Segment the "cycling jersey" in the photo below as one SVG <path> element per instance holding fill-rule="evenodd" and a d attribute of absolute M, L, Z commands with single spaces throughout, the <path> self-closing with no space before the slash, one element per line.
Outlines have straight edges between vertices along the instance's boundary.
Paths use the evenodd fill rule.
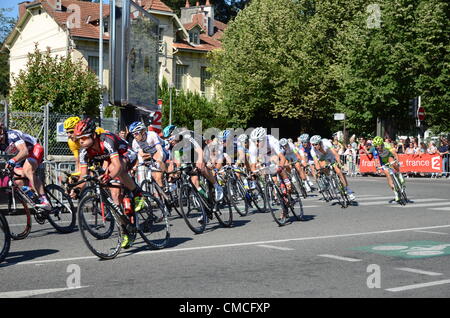
<path fill-rule="evenodd" d="M 297 161 L 297 159 L 298 159 L 296 155 L 298 152 L 297 148 L 291 142 L 287 142 L 289 143 L 285 145 L 287 146 L 281 147 L 281 151 L 285 156 L 288 161 L 293 162 Z"/>
<path fill-rule="evenodd" d="M 100 151 L 95 151 L 92 147 L 88 149 L 82 149 L 79 156 L 80 160 L 80 167 L 87 167 L 89 161 L 102 162 L 100 161 L 109 160 L 115 156 L 127 157 L 129 149 L 127 143 L 118 136 L 112 133 L 103 133 L 97 136 L 100 148 Z"/>
<path fill-rule="evenodd" d="M 308 147 L 299 146 L 299 151 L 300 155 L 306 158 L 307 158 L 308 162 L 310 163 L 314 161 L 314 159 L 311 153 L 312 149 L 312 147 L 310 143 Z"/>
<path fill-rule="evenodd" d="M 373 155 L 376 160 L 379 159 L 381 165 L 384 165 L 388 163 L 390 157 L 394 158 L 393 150 L 392 146 L 388 143 L 385 142 L 382 147 L 379 151 L 376 147 L 372 146 L 368 152 L 368 153 Z"/>
<path fill-rule="evenodd" d="M 171 147 L 170 158 L 174 160 L 180 161 L 182 163 L 196 163 L 198 158 L 197 159 L 197 154 L 195 150 L 203 153 L 203 148 L 205 148 L 204 158 L 204 162 L 207 162 L 207 150 L 206 143 L 202 137 L 199 144 L 195 138 L 193 138 L 191 133 L 188 133 L 191 131 L 185 131 L 179 134 L 183 138 L 177 143 Z"/>
<path fill-rule="evenodd" d="M 68 140 L 68 144 L 69 148 L 72 152 L 75 158 L 78 158 L 79 156 L 79 151 L 81 147 L 79 140 L 72 140 L 70 137 Z M 107 131 L 100 127 L 97 127 L 95 131 L 98 135 L 103 134 L 101 133 L 106 133 Z"/>
<path fill-rule="evenodd" d="M 270 160 L 270 156 L 278 156 L 281 152 L 281 151 L 278 139 L 277 139 L 271 135 L 267 135 L 264 142 L 257 145 L 255 141 L 251 140 L 250 141 L 249 149 L 250 161 L 251 164 L 257 164 L 258 158 L 263 160 L 261 161 L 267 164 Z"/>
<path fill-rule="evenodd" d="M 5 142 L 0 148 L 0 150 L 4 152 L 9 155 L 17 155 L 19 151 L 17 147 L 23 143 L 27 147 L 29 154 L 26 159 L 33 159 L 39 164 L 42 162 L 44 151 L 43 147 L 38 143 L 37 139 L 33 137 L 18 130 L 7 130 L 5 136 Z M 20 169 L 23 165 L 24 161 L 23 159 L 22 161 L 17 163 L 15 167 Z"/>
<path fill-rule="evenodd" d="M 331 149 L 335 149 L 334 148 L 330 140 L 326 139 L 322 139 L 322 144 L 323 152 L 318 150 L 316 149 L 318 148 L 311 149 L 311 154 L 313 158 L 318 160 L 321 161 L 327 161 L 331 163 L 333 163 L 337 160 L 331 150 Z"/>
<path fill-rule="evenodd" d="M 132 143 L 132 147 L 133 151 L 138 152 L 141 150 L 145 153 L 147 154 L 151 154 L 153 156 L 157 151 L 156 147 L 157 145 L 161 145 L 163 151 L 162 155 L 163 155 L 162 161 L 164 162 L 169 158 L 169 154 L 166 149 L 166 145 L 164 141 L 160 138 L 156 132 L 152 131 L 147 131 L 146 134 L 146 139 L 142 141 L 137 141 L 135 138 Z"/>

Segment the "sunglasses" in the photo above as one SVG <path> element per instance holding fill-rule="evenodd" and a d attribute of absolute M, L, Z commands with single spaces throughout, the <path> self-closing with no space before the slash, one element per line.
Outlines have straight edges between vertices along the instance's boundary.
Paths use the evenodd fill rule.
<path fill-rule="evenodd" d="M 318 143 L 314 143 L 316 144 L 312 144 L 312 146 L 317 146 L 321 144 Z"/>
<path fill-rule="evenodd" d="M 81 136 L 77 138 L 78 140 L 83 141 L 90 139 L 92 137 L 89 135 L 87 136 Z"/>

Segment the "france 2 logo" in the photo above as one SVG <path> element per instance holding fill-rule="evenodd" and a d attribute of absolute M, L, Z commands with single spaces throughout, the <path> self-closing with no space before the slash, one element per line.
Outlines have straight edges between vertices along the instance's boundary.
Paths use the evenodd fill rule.
<path fill-rule="evenodd" d="M 432 169 L 435 170 L 439 170 L 440 172 L 441 168 L 441 161 L 439 156 L 436 156 L 431 158 L 432 162 L 431 161 Z"/>

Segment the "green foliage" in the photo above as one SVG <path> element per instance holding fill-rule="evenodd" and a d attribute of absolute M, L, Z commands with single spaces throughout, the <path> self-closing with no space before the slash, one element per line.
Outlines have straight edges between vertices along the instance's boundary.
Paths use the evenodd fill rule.
<path fill-rule="evenodd" d="M 172 88 L 172 124 L 182 127 L 186 127 L 190 129 L 194 129 L 194 120 L 202 120 L 202 124 L 203 128 L 216 127 L 221 129 L 226 127 L 227 122 L 226 117 L 221 110 L 220 104 L 215 100 L 210 101 L 196 92 L 186 91 L 177 91 Z M 170 90 L 166 80 L 164 77 L 159 93 L 159 98 L 163 100 L 162 119 L 162 126 L 164 127 L 169 124 L 170 104 Z"/>
<path fill-rule="evenodd" d="M 9 88 L 9 54 L 6 49 L 5 51 L 0 51 L 0 98 L 4 98 L 8 94 Z M 15 23 L 15 19 L 7 16 L 6 17 L 6 13 L 12 11 L 12 8 L 0 8 L 0 49 L 2 46 L 4 41 L 13 28 Z"/>
<path fill-rule="evenodd" d="M 11 90 L 10 97 L 10 101 L 14 110 L 21 111 L 41 111 L 40 107 L 50 101 L 53 105 L 52 112 L 66 114 L 85 114 L 91 116 L 97 116 L 99 113 L 99 105 L 101 101 L 101 90 L 96 75 L 85 67 L 81 61 L 73 62 L 71 58 L 59 57 L 51 57 L 49 51 L 42 53 L 36 47 L 34 52 L 28 54 L 28 59 L 25 70 L 21 70 L 17 76 L 14 76 L 14 85 Z"/>
<path fill-rule="evenodd" d="M 254 123 L 270 126 L 274 118 L 298 120 L 296 130 L 310 130 L 325 133 L 342 127 L 342 122 L 333 121 L 333 112 L 344 112 L 347 116 L 347 128 L 358 134 L 375 133 L 377 117 L 388 124 L 392 131 L 408 131 L 414 124 L 408 116 L 408 100 L 416 96 L 422 96 L 422 102 L 427 114 L 426 125 L 442 131 L 450 130 L 449 75 L 449 4 L 441 0 L 382 0 L 374 2 L 369 0 L 322 0 L 253 0 L 228 26 L 223 39 L 223 49 L 211 53 L 213 79 L 218 87 L 218 96 L 229 114 L 228 118 L 232 124 L 244 126 Z"/>

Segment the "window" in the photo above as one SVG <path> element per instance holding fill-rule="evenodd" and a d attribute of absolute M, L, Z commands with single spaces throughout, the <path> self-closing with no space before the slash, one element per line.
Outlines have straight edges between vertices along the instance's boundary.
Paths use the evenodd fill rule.
<path fill-rule="evenodd" d="M 207 67 L 201 67 L 201 79 L 200 77 L 201 83 L 201 91 L 204 92 L 206 91 L 208 85 L 207 80 L 209 80 L 211 77 L 211 73 L 207 71 Z"/>
<path fill-rule="evenodd" d="M 187 74 L 188 66 L 186 65 L 176 65 L 175 80 L 175 88 L 179 90 L 180 89 L 187 89 Z"/>
<path fill-rule="evenodd" d="M 197 31 L 190 31 L 189 34 L 189 38 L 190 42 L 197 45 L 200 44 L 199 36 L 199 32 Z"/>
<path fill-rule="evenodd" d="M 99 76 L 99 57 L 95 56 L 89 56 L 88 59 L 88 68 L 98 76 Z"/>

